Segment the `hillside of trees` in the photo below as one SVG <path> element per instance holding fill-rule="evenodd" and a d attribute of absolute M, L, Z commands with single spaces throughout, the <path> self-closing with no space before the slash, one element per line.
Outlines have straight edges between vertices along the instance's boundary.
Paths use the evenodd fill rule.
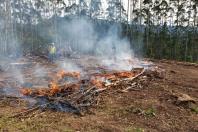
<path fill-rule="evenodd" d="M 160 59 L 171 59 L 183 61 L 198 62 L 198 0 L 120 0 L 106 0 L 106 5 L 105 7 L 101 0 L 92 0 L 89 2 L 86 0 L 40 0 L 0 0 L 0 53 L 4 54 L 14 54 L 32 52 L 30 53 L 41 51 L 46 45 L 52 41 L 59 44 L 65 40 L 64 36 L 58 35 L 63 22 L 82 17 L 90 20 L 93 24 L 95 28 L 99 30 L 98 34 L 103 35 L 112 24 L 121 25 L 122 34 L 120 34 L 120 37 L 127 37 L 135 54 L 139 56 Z M 71 44 L 75 40 L 69 40 Z"/>

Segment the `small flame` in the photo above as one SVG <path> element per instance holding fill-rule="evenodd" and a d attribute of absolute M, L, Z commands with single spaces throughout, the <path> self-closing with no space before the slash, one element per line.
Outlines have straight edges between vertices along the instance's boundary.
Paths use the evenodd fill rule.
<path fill-rule="evenodd" d="M 132 72 L 124 71 L 126 72 L 118 72 L 113 74 L 119 78 L 131 78 L 135 76 L 136 75 Z"/>
<path fill-rule="evenodd" d="M 59 78 L 63 78 L 65 74 L 65 71 L 64 70 L 60 70 L 59 72 L 58 70 L 57 77 Z"/>
<path fill-rule="evenodd" d="M 27 96 L 32 94 L 32 90 L 29 88 L 24 88 L 19 91 L 22 93 L 22 94 Z"/>
<path fill-rule="evenodd" d="M 50 85 L 50 94 L 53 95 L 61 91 L 60 90 L 60 89 L 57 83 L 53 82 L 51 82 Z"/>
<path fill-rule="evenodd" d="M 110 80 L 115 80 L 125 78 L 131 78 L 135 76 L 135 73 L 133 72 L 128 71 L 125 71 L 121 72 L 117 72 L 113 73 L 101 74 L 94 75 L 95 77 L 100 78 L 104 78 Z"/>
<path fill-rule="evenodd" d="M 104 83 L 101 79 L 97 78 L 92 78 L 90 82 L 90 83 L 98 88 L 103 88 L 104 87 Z"/>
<path fill-rule="evenodd" d="M 79 79 L 80 77 L 80 72 L 67 72 L 63 70 L 61 70 L 57 73 L 57 77 L 61 79 L 67 76 L 70 77 L 74 77 Z"/>

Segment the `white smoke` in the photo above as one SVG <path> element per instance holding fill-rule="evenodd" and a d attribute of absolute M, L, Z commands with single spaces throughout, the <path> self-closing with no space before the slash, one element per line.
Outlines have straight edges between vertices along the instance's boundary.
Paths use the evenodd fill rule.
<path fill-rule="evenodd" d="M 130 46 L 130 42 L 126 38 L 122 38 L 121 35 L 122 29 L 121 31 L 121 26 L 118 24 L 111 25 L 107 30 L 106 28 L 106 32 L 102 31 L 99 31 L 102 29 L 97 28 L 90 19 L 84 18 L 76 18 L 69 21 L 59 23 L 58 25 L 60 25 L 59 29 L 59 33 L 54 36 L 59 36 L 61 40 L 57 45 L 59 51 L 64 50 L 67 52 L 70 52 L 70 54 L 78 54 L 80 58 L 84 55 L 88 55 L 97 57 L 103 59 L 99 62 L 111 68 L 121 70 L 129 70 L 131 69 L 131 65 L 126 63 L 122 60 L 132 59 L 134 58 L 133 51 Z M 69 63 L 67 59 L 66 64 L 66 65 L 70 65 L 70 61 Z M 112 66 L 112 65 L 117 63 L 117 65 Z M 73 64 L 70 66 L 73 67 Z"/>
<path fill-rule="evenodd" d="M 83 72 L 83 70 L 76 64 L 70 60 L 68 59 L 63 60 L 65 61 L 58 61 L 57 64 L 59 69 L 60 67 L 59 71 L 61 69 L 68 72 Z"/>
<path fill-rule="evenodd" d="M 42 66 L 38 64 L 36 64 L 36 67 L 35 65 L 33 74 L 36 78 L 37 77 L 41 78 L 46 76 L 48 72 L 47 73 L 47 69 Z"/>

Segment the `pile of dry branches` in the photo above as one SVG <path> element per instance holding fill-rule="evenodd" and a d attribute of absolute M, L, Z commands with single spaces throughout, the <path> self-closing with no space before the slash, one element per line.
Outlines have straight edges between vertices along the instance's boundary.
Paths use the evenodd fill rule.
<path fill-rule="evenodd" d="M 21 89 L 21 93 L 25 96 L 27 96 L 33 98 L 37 100 L 37 104 L 35 106 L 36 108 L 45 109 L 50 109 L 58 111 L 69 112 L 80 114 L 81 112 L 89 107 L 94 105 L 98 103 L 98 98 L 100 94 L 99 93 L 114 87 L 114 86 L 123 81 L 129 80 L 131 81 L 137 78 L 143 74 L 144 73 L 144 69 L 135 69 L 129 72 L 124 71 L 122 72 L 115 72 L 102 74 L 93 74 L 89 75 L 89 78 L 85 79 L 81 79 L 81 77 L 80 73 L 76 72 L 66 72 L 62 70 L 56 74 L 53 81 L 48 84 L 48 88 L 34 88 L 36 89 L 28 88 L 23 88 Z M 65 81 L 63 84 L 63 80 L 69 80 L 66 78 L 72 78 L 76 81 L 71 82 Z"/>

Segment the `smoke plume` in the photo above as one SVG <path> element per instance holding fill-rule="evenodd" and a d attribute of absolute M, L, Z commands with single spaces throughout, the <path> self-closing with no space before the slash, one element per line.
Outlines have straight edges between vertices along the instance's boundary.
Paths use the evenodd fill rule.
<path fill-rule="evenodd" d="M 131 49 L 130 44 L 127 38 L 123 38 L 121 35 L 122 30 L 120 24 L 114 24 L 110 26 L 107 27 L 107 29 L 101 29 L 96 26 L 93 22 L 93 21 L 87 18 L 74 18 L 76 19 L 69 20 L 62 22 L 58 23 L 58 29 L 57 33 L 53 39 L 54 42 L 56 42 L 56 47 L 58 47 L 58 53 L 63 51 L 61 50 L 63 50 L 73 55 L 77 55 L 81 57 L 85 55 L 87 55 L 94 56 L 98 58 L 102 58 L 100 62 L 104 64 L 113 68 L 111 65 L 114 64 L 118 63 L 120 65 L 118 66 L 114 66 L 114 68 L 119 68 L 117 69 L 127 70 L 131 69 L 131 66 L 126 66 L 125 62 L 118 61 L 121 60 L 126 59 L 130 59 L 134 58 L 133 54 L 133 50 Z M 67 66 L 69 62 L 67 61 Z"/>

